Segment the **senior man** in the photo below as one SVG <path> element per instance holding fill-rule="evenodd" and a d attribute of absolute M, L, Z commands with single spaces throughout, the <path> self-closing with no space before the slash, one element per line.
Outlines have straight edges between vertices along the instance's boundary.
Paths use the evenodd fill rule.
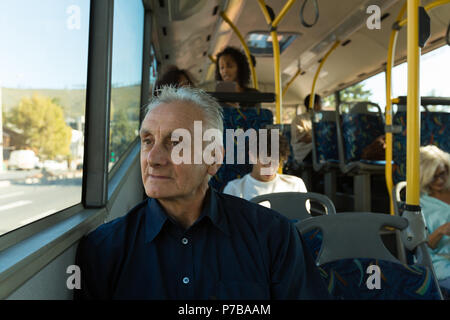
<path fill-rule="evenodd" d="M 328 299 L 328 293 L 311 257 L 294 225 L 286 218 L 274 211 L 239 198 L 219 193 L 208 186 L 208 181 L 219 169 L 223 155 L 222 140 L 213 148 L 205 148 L 205 142 L 201 141 L 201 148 L 195 145 L 196 140 L 185 136 L 177 139 L 174 133 L 179 131 L 195 136 L 196 124 L 202 123 L 202 129 L 214 129 L 223 134 L 221 107 L 209 95 L 197 89 L 164 87 L 159 94 L 149 105 L 140 130 L 142 179 L 148 198 L 139 204 L 124 216 L 102 225 L 82 239 L 77 252 L 77 263 L 81 269 L 82 284 L 80 290 L 76 290 L 75 298 L 88 299 L 303 299 Z M 191 152 L 195 156 L 202 151 L 201 161 L 174 161 L 175 156 Z M 180 143 L 191 144 L 190 149 L 178 148 Z M 205 161 L 205 151 L 212 157 L 217 161 Z"/>

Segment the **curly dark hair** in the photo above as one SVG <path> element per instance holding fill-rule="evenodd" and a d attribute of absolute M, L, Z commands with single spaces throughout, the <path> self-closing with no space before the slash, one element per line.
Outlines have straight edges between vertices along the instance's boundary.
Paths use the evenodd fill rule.
<path fill-rule="evenodd" d="M 180 84 L 179 81 L 181 76 L 184 76 L 188 81 L 190 86 L 193 86 L 193 83 L 192 78 L 186 70 L 177 68 L 176 66 L 170 66 L 162 76 L 156 81 L 155 86 L 155 92 L 157 95 L 158 91 L 156 91 L 162 87 L 162 86 L 167 85 L 173 85 L 177 86 Z"/>
<path fill-rule="evenodd" d="M 234 47 L 229 46 L 217 54 L 216 59 L 216 65 L 215 80 L 223 80 L 220 74 L 219 61 L 220 57 L 226 55 L 230 56 L 236 62 L 238 70 L 237 77 L 237 81 L 240 87 L 246 88 L 250 80 L 250 69 L 246 55 L 240 50 Z"/>

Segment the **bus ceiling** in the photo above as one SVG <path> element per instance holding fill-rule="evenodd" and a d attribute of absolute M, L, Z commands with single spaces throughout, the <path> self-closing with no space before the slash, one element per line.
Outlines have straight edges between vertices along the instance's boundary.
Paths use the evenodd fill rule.
<path fill-rule="evenodd" d="M 326 95 L 360 81 L 384 70 L 389 42 L 389 36 L 396 17 L 405 0 L 340 0 L 338 6 L 335 0 L 318 0 L 319 17 L 313 27 L 306 27 L 301 23 L 300 14 L 301 10 L 304 20 L 310 23 L 314 21 L 316 14 L 316 7 L 313 1 L 297 0 L 277 27 L 278 32 L 294 32 L 300 35 L 281 53 L 281 69 L 283 86 L 297 73 L 299 66 L 303 71 L 290 86 L 288 96 L 295 99 L 306 96 L 311 89 L 311 85 L 320 61 L 337 39 L 342 43 L 333 53 L 323 67 L 318 79 L 315 92 Z M 187 70 L 194 76 L 197 85 L 210 89 L 214 88 L 214 65 L 211 59 L 227 45 L 243 48 L 239 39 L 219 13 L 224 12 L 244 37 L 252 31 L 269 29 L 267 23 L 257 1 L 219 0 L 143 0 L 146 7 L 152 10 L 154 18 L 152 36 L 157 57 L 163 67 L 167 65 L 174 65 Z M 422 55 L 444 44 L 450 13 L 450 5 L 445 5 L 436 10 L 430 10 L 431 26 L 431 35 L 422 51 Z M 256 69 L 257 79 L 263 90 L 273 91 L 273 56 L 256 56 L 257 60 Z M 406 28 L 401 28 L 396 50 L 395 64 L 406 61 Z M 377 12 L 368 10 L 369 6 L 378 6 L 380 10 L 380 26 L 373 28 L 369 27 L 370 17 Z M 268 0 L 264 2 L 273 9 L 275 15 L 279 14 L 286 1 Z M 421 5 L 425 6 L 435 1 L 423 0 Z"/>

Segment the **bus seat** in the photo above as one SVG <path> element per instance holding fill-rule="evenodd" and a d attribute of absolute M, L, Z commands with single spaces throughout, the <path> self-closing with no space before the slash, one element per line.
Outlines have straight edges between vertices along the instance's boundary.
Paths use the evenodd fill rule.
<path fill-rule="evenodd" d="M 450 128 L 447 123 L 450 123 L 450 112 L 434 112 L 426 110 L 420 113 L 421 118 L 420 133 L 421 139 L 420 144 L 423 146 L 431 144 L 437 146 L 446 152 L 450 152 Z M 396 112 L 393 118 L 393 125 L 401 127 L 401 132 L 399 133 L 393 134 L 393 159 L 394 163 L 393 174 L 393 180 L 395 184 L 406 179 L 406 126 L 407 120 L 405 106 L 403 105 L 399 105 L 399 111 Z"/>
<path fill-rule="evenodd" d="M 384 300 L 411 299 L 439 300 L 443 298 L 436 279 L 432 265 L 428 264 L 423 253 L 424 243 L 417 247 L 417 262 L 413 265 L 402 264 L 398 259 L 394 257 L 384 245 L 380 236 L 381 229 L 388 226 L 401 230 L 405 230 L 409 224 L 408 220 L 402 217 L 365 212 L 347 212 L 334 215 L 312 217 L 299 222 L 295 225 L 303 235 L 315 229 L 321 229 L 323 238 L 323 245 L 316 259 L 316 263 L 320 270 L 321 275 L 328 284 L 328 289 L 331 295 L 338 299 L 380 299 Z M 373 269 L 369 269 L 370 265 L 379 267 L 379 283 L 372 280 L 377 276 Z"/>
<path fill-rule="evenodd" d="M 341 104 L 339 107 L 339 125 L 337 126 L 338 136 L 339 157 L 341 169 L 344 173 L 354 170 L 377 171 L 384 171 L 384 161 L 374 161 L 362 160 L 361 156 L 364 148 L 370 144 L 378 137 L 384 134 L 384 119 L 380 107 L 376 104 L 369 102 L 357 102 L 349 104 Z"/>
<path fill-rule="evenodd" d="M 260 203 L 266 201 L 270 202 L 270 208 L 284 215 L 294 223 L 309 218 L 314 215 L 332 215 L 336 214 L 336 210 L 332 201 L 324 195 L 316 193 L 310 192 L 303 193 L 299 192 L 283 192 L 279 193 L 276 193 L 261 195 L 250 200 L 251 202 Z M 315 259 L 322 245 L 322 233 L 318 230 L 312 230 L 303 235 L 306 244 Z M 321 210 L 315 206 L 316 202 L 322 206 Z M 311 214 L 307 208 L 309 202 Z"/>
<path fill-rule="evenodd" d="M 247 130 L 252 128 L 258 130 L 268 125 L 273 123 L 273 114 L 271 110 L 262 108 L 251 108 L 241 109 L 224 105 L 223 108 L 223 113 L 224 131 L 223 142 L 226 149 L 226 129 L 241 129 L 245 132 Z M 251 171 L 252 167 L 248 160 L 248 156 L 246 156 L 245 164 L 237 164 L 237 140 L 235 137 L 234 150 L 234 163 L 228 164 L 224 162 L 218 172 L 210 179 L 209 184 L 218 191 L 222 191 L 226 184 L 230 181 L 242 177 Z"/>
<path fill-rule="evenodd" d="M 375 174 L 378 175 L 384 175 L 385 167 L 385 161 L 370 161 L 362 160 L 361 156 L 364 148 L 370 144 L 378 137 L 384 134 L 384 118 L 378 105 L 370 102 L 365 101 L 363 102 L 352 102 L 339 105 L 338 111 L 336 114 L 338 151 L 339 157 L 339 168 L 343 174 L 353 175 L 354 184 L 354 211 L 372 211 L 371 186 L 371 176 Z"/>
<path fill-rule="evenodd" d="M 426 131 L 421 130 L 421 140 L 423 141 L 423 145 L 431 144 L 435 145 L 444 151 L 450 153 L 450 125 L 449 127 L 450 119 L 450 109 L 449 112 L 426 112 L 425 125 Z"/>
<path fill-rule="evenodd" d="M 332 167 L 337 167 L 339 160 L 337 144 L 336 111 L 311 111 L 312 125 L 312 134 L 313 146 L 312 150 L 314 171 L 326 171 Z"/>

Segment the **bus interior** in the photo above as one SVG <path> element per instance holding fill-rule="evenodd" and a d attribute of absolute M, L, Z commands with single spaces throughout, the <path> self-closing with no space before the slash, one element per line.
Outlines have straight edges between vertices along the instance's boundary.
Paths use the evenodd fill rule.
<path fill-rule="evenodd" d="M 288 0 L 74 0 L 17 1 L 7 0 L 0 3 L 0 29 L 14 30 L 0 33 L 7 47 L 1 54 L 0 68 L 5 71 L 0 83 L 1 134 L 0 171 L 0 299 L 72 300 L 74 290 L 68 287 L 69 266 L 74 266 L 78 240 L 100 225 L 122 216 L 146 197 L 141 180 L 139 125 L 145 115 L 145 108 L 154 93 L 156 79 L 171 65 L 189 71 L 196 86 L 210 93 L 220 101 L 239 102 L 248 99 L 260 102 L 254 125 L 244 121 L 240 125 L 258 129 L 266 126 L 277 129 L 290 141 L 291 121 L 296 115 L 309 112 L 303 101 L 308 94 L 315 93 L 322 97 L 323 111 L 311 112 L 313 131 L 312 163 L 297 164 L 291 155 L 279 172 L 300 176 L 311 193 L 319 194 L 311 210 L 320 216 L 335 210 L 337 218 L 341 212 L 349 224 L 341 227 L 349 233 L 380 223 L 374 217 L 360 223 L 366 212 L 398 218 L 401 195 L 397 184 L 419 174 L 406 167 L 407 159 L 418 156 L 418 145 L 434 144 L 449 153 L 450 88 L 426 92 L 417 89 L 414 96 L 405 91 L 395 96 L 390 87 L 405 87 L 411 83 L 406 73 L 393 77 L 392 69 L 409 67 L 408 27 L 415 22 L 406 21 L 409 2 L 421 5 L 429 18 L 428 33 L 424 22 L 422 47 L 417 52 L 424 59 L 438 52 L 446 63 L 437 70 L 426 70 L 447 81 L 450 70 L 450 1 L 422 0 Z M 215 67 L 216 55 L 227 46 L 248 50 L 256 60 L 250 85 L 260 91 L 253 96 L 216 91 Z M 390 254 L 403 263 L 408 261 L 403 236 L 392 228 L 382 228 L 381 239 Z M 360 157 L 362 148 L 379 136 L 386 134 L 386 158 L 382 161 L 363 161 Z M 8 167 L 8 159 L 18 150 L 33 150 L 37 157 L 33 167 Z M 406 116 L 411 104 L 422 99 L 416 109 L 420 125 L 406 135 Z M 410 153 L 407 140 L 415 129 L 419 137 L 415 153 Z M 381 85 L 370 93 L 363 84 L 375 78 Z M 230 178 L 224 173 L 213 182 L 219 190 Z M 269 118 L 261 121 L 260 110 L 268 110 Z M 322 262 L 332 260 L 337 256 L 322 254 Z M 315 226 L 327 228 L 326 221 L 316 220 Z M 336 255 L 340 257 L 353 254 L 352 248 Z M 47 124 L 39 128 L 40 122 L 61 123 L 59 127 Z M 303 226 L 306 238 L 313 224 Z M 370 115 L 377 123 L 367 123 L 365 115 Z M 233 172 L 235 178 L 247 172 Z M 323 130 L 335 129 L 329 136 Z M 422 246 L 415 251 L 426 252 Z"/>

